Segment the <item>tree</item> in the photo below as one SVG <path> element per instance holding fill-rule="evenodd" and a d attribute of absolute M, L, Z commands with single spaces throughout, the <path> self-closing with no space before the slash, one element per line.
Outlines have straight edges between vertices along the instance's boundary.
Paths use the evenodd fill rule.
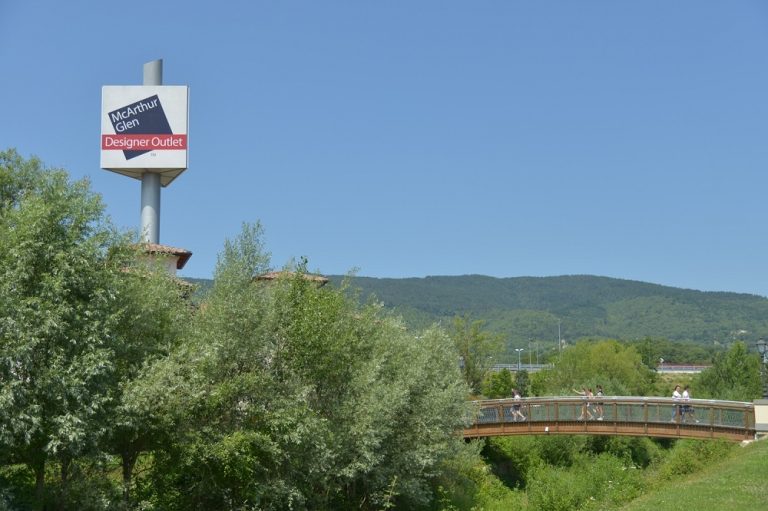
<path fill-rule="evenodd" d="M 178 347 L 191 317 L 192 309 L 184 297 L 188 290 L 187 285 L 168 273 L 164 266 L 148 263 L 138 252 L 142 247 L 137 245 L 136 250 L 127 253 L 130 264 L 115 283 L 114 292 L 119 310 L 112 334 L 114 338 L 114 369 L 108 384 L 110 399 L 107 420 L 104 425 L 103 450 L 121 457 L 124 502 L 129 507 L 134 467 L 141 453 L 152 449 L 168 439 L 170 423 L 167 416 L 155 415 L 156 407 L 140 399 L 140 393 L 144 384 L 140 381 L 141 371 L 146 365 L 169 355 L 172 350 Z M 138 387 L 139 394 L 133 393 L 133 387 Z"/>
<path fill-rule="evenodd" d="M 644 339 L 630 342 L 628 344 L 635 347 L 642 356 L 643 362 L 650 368 L 656 368 L 661 357 L 668 363 L 679 364 L 705 364 L 709 362 L 715 353 L 723 351 L 723 348 L 713 345 L 702 345 L 701 343 L 678 341 L 671 341 L 664 339 L 654 339 L 646 336 Z"/>
<path fill-rule="evenodd" d="M 693 397 L 710 398 L 743 401 L 749 401 L 761 397 L 760 361 L 758 355 L 748 353 L 745 342 L 738 341 L 733 344 L 727 353 L 717 353 L 713 359 L 713 366 L 694 377 L 693 384 L 696 393 Z"/>
<path fill-rule="evenodd" d="M 483 395 L 490 399 L 496 399 L 510 397 L 512 389 L 515 388 L 514 385 L 511 372 L 508 369 L 504 368 L 502 370 L 497 372 L 489 371 L 483 385 Z"/>
<path fill-rule="evenodd" d="M 492 334 L 483 330 L 484 321 L 480 320 L 471 321 L 468 316 L 456 316 L 453 320 L 451 335 L 452 340 L 460 358 L 460 363 L 465 380 L 472 391 L 477 394 L 481 392 L 482 383 L 486 373 L 493 364 L 494 357 L 498 356 L 502 342 L 500 334 Z"/>
<path fill-rule="evenodd" d="M 554 369 L 538 372 L 532 386 L 537 394 L 569 394 L 574 387 L 588 386 L 593 388 L 598 384 L 602 384 L 608 394 L 623 395 L 644 395 L 651 389 L 653 374 L 642 362 L 639 354 L 634 347 L 623 345 L 614 339 L 596 342 L 582 341 L 564 350 Z"/>
<path fill-rule="evenodd" d="M 91 192 L 87 181 L 70 182 L 64 170 L 47 169 L 35 158 L 24 160 L 14 151 L 0 152 L 0 268 L 3 273 L 0 283 L 0 439 L 6 461 L 27 464 L 35 474 L 37 506 L 44 506 L 46 464 L 54 458 L 60 463 L 62 486 L 66 488 L 71 460 L 95 450 L 109 401 L 107 383 L 114 369 L 113 355 L 116 348 L 112 329 L 117 319 L 114 284 L 121 274 L 108 249 L 122 240 L 104 219 L 101 199 Z"/>
<path fill-rule="evenodd" d="M 515 388 L 524 396 L 529 395 L 530 387 L 530 379 L 528 371 L 524 370 L 516 372 L 515 379 Z"/>
<path fill-rule="evenodd" d="M 443 462 L 462 448 L 455 432 L 464 425 L 466 388 L 461 379 L 450 339 L 436 327 L 415 335 L 406 331 L 400 319 L 387 315 L 380 304 L 359 305 L 344 288 L 321 287 L 307 278 L 306 261 L 288 267 L 275 282 L 254 281 L 253 277 L 269 269 L 269 256 L 263 252 L 260 226 L 246 225 L 238 240 L 228 241 L 217 266 L 213 289 L 192 322 L 187 342 L 166 359 L 158 360 L 146 374 L 146 397 L 162 393 L 163 382 L 178 381 L 174 395 L 161 401 L 179 428 L 173 442 L 155 450 L 149 493 L 162 509 L 238 509 L 247 505 L 263 509 L 381 509 L 397 503 L 405 507 L 423 506 L 431 497 L 430 481 L 438 474 Z"/>

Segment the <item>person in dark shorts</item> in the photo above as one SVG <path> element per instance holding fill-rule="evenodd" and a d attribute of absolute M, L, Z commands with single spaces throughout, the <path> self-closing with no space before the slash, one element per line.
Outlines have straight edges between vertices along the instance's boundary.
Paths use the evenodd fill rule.
<path fill-rule="evenodd" d="M 682 394 L 682 399 L 684 404 L 682 406 L 682 421 L 686 421 L 692 418 L 697 423 L 699 423 L 699 420 L 695 418 L 695 411 L 693 407 L 690 403 L 691 393 L 688 385 L 686 385 Z"/>

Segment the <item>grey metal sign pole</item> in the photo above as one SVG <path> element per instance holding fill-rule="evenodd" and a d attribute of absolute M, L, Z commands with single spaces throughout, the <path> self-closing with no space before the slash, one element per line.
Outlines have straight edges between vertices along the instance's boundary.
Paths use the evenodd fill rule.
<path fill-rule="evenodd" d="M 160 219 L 161 187 L 160 173 L 147 171 L 142 174 L 141 187 L 141 241 L 148 243 L 159 243 Z M 162 85 L 162 59 L 158 59 L 144 64 L 143 69 L 143 85 Z"/>

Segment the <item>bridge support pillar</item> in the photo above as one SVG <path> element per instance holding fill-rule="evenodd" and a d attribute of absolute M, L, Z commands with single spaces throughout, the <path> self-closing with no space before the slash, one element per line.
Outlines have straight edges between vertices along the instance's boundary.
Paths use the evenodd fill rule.
<path fill-rule="evenodd" d="M 768 399 L 759 399 L 754 401 L 755 419 L 755 429 L 757 437 L 764 437 L 768 436 Z"/>

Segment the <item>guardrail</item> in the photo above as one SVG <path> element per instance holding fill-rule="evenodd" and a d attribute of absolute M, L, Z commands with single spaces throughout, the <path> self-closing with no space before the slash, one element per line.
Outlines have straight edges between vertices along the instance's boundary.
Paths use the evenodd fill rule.
<path fill-rule="evenodd" d="M 498 372 L 504 369 L 506 369 L 512 372 L 516 372 L 519 370 L 524 370 L 530 373 L 536 372 L 547 369 L 551 369 L 555 366 L 552 364 L 529 364 L 523 363 L 519 364 L 513 363 L 499 363 L 491 366 L 489 370 Z"/>
<path fill-rule="evenodd" d="M 656 371 L 659 373 L 672 374 L 697 374 L 711 368 L 711 365 L 695 365 L 673 364 L 664 364 L 656 367 Z"/>
<path fill-rule="evenodd" d="M 693 399 L 685 402 L 666 398 L 611 396 L 589 399 L 569 396 L 558 397 L 492 400 L 475 401 L 476 411 L 474 422 L 464 430 L 464 438 L 527 434 L 585 434 L 701 438 L 727 438 L 733 440 L 747 440 L 755 438 L 755 415 L 753 403 L 729 401 Z M 519 415 L 514 409 L 519 405 Z"/>

